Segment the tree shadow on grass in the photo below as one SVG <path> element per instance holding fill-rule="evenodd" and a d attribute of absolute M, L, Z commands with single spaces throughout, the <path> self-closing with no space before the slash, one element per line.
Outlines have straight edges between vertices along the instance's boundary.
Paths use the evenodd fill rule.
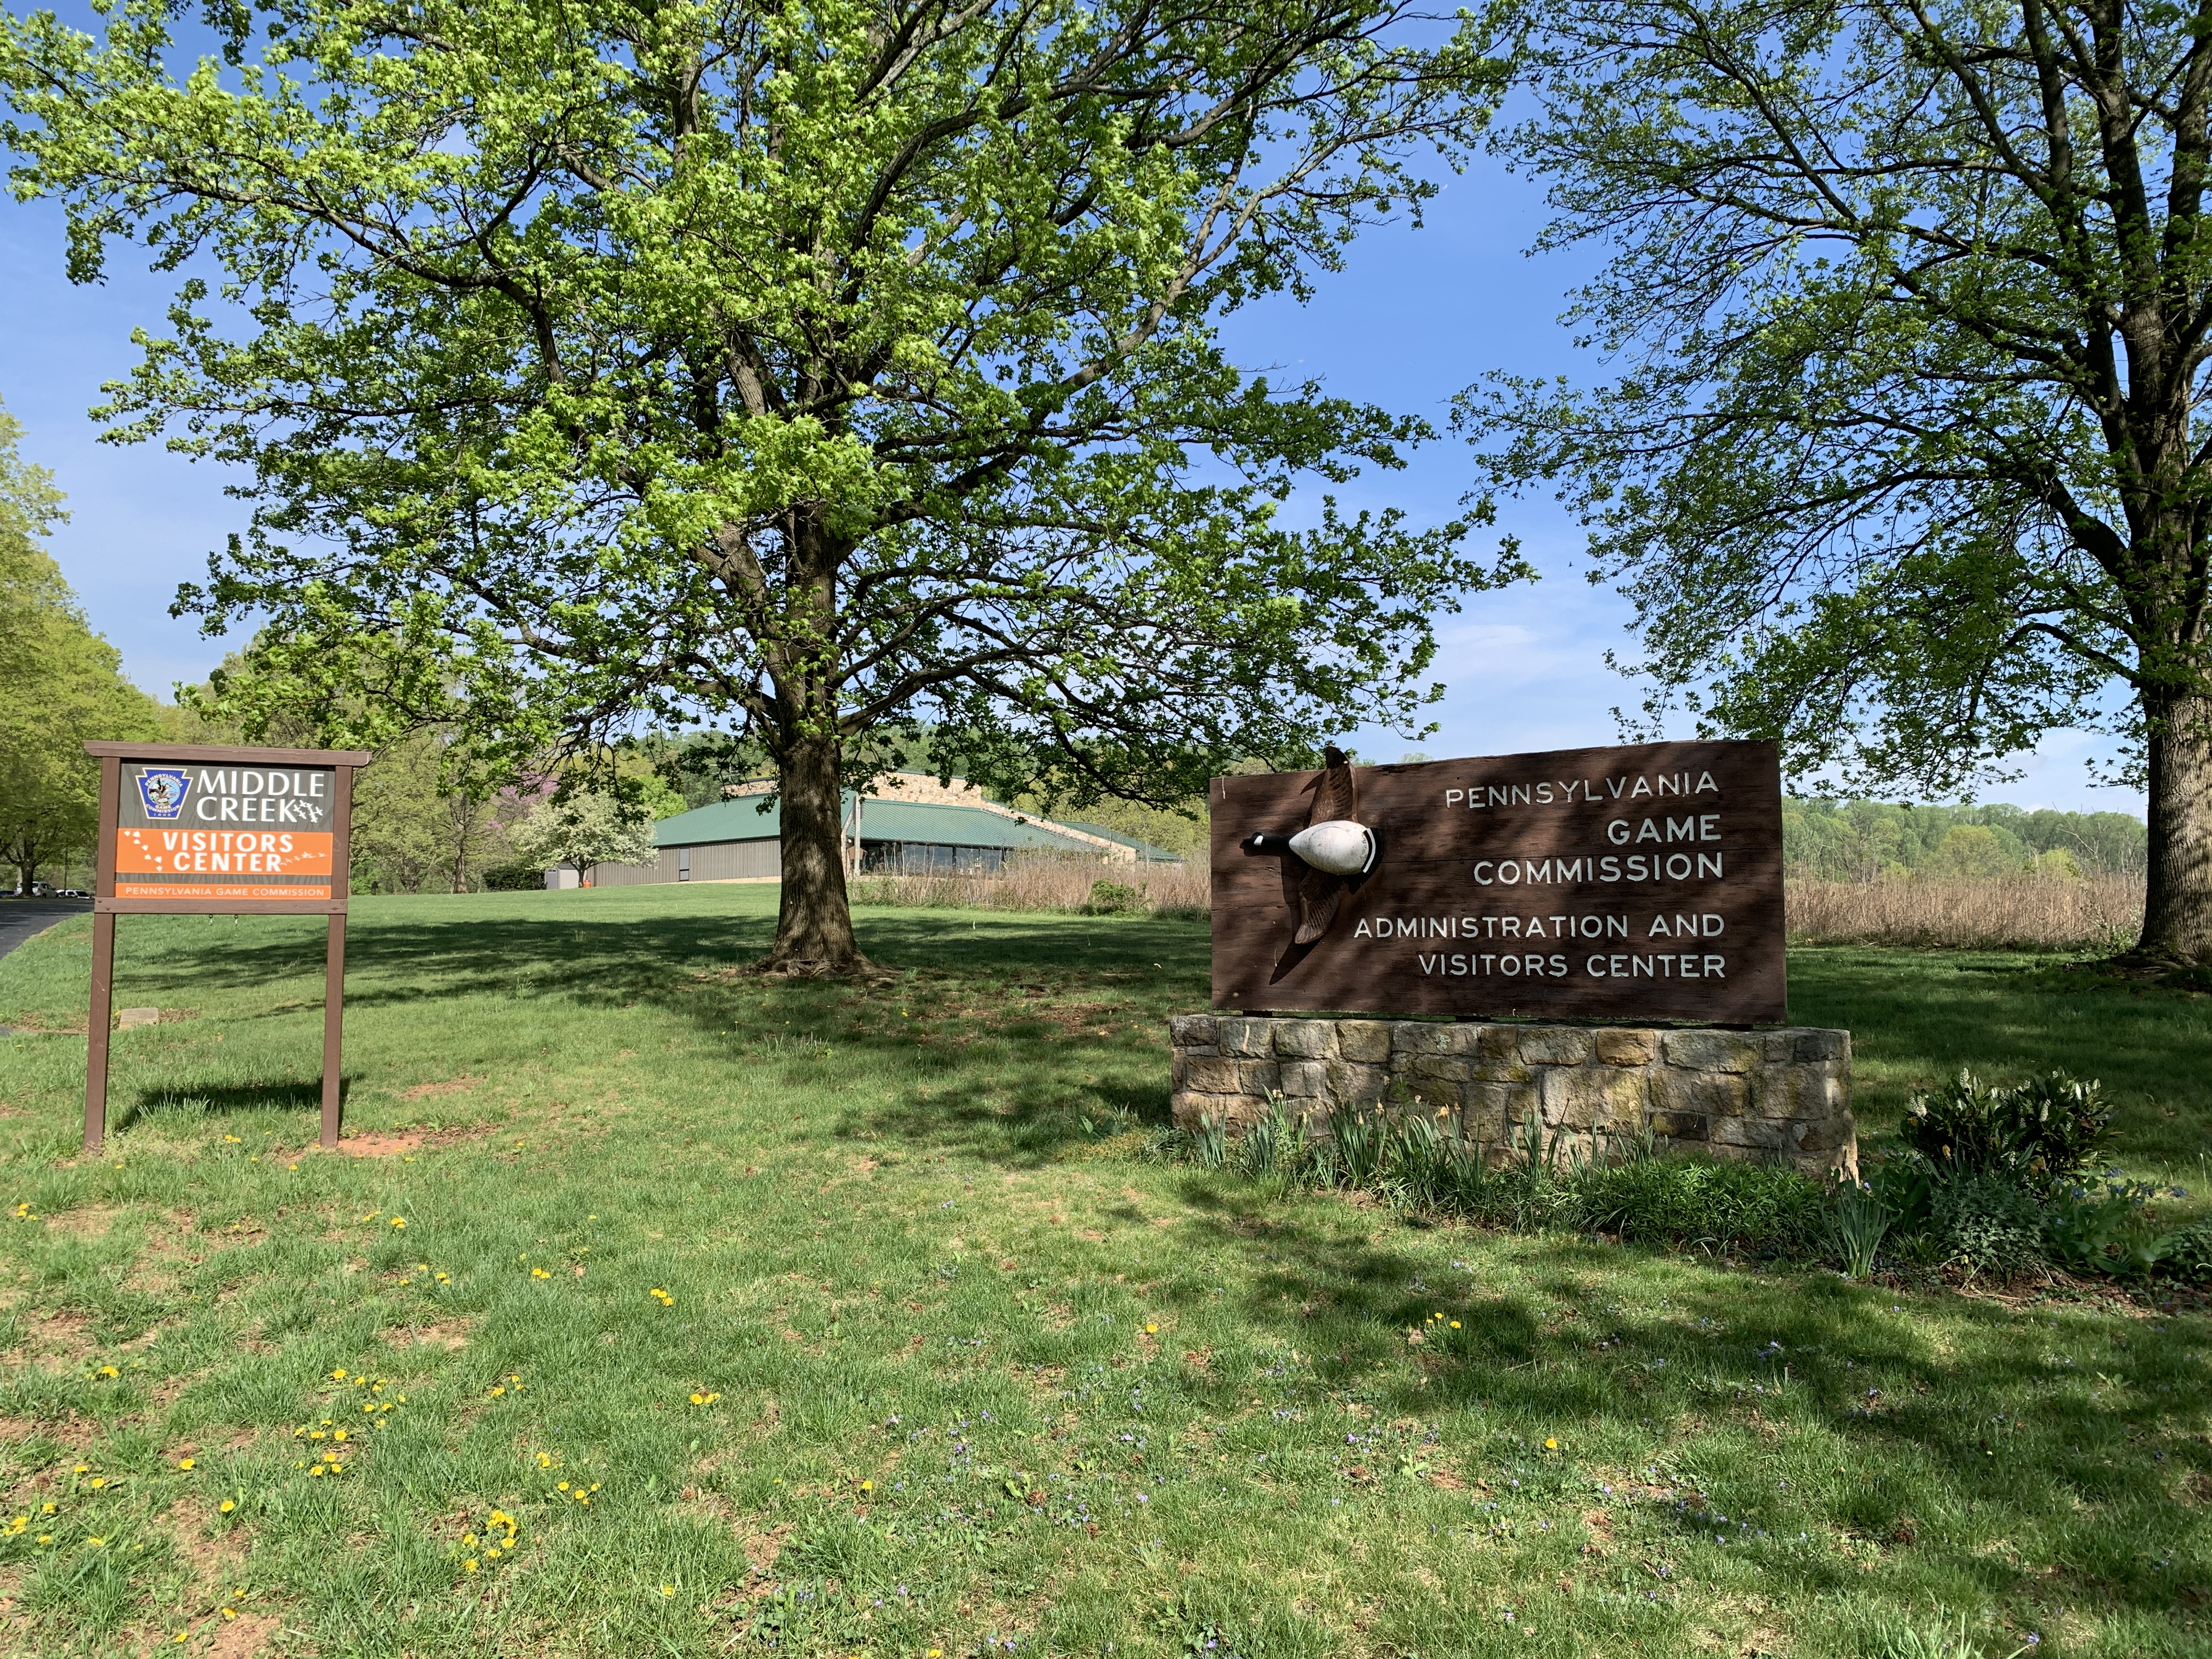
<path fill-rule="evenodd" d="M 1473 1474 L 1505 1494 L 1514 1474 L 1579 1508 L 1625 1472 L 1586 1467 L 1569 1482 L 1578 1449 L 1604 1431 L 1698 1440 L 1663 1460 L 1660 1481 L 1686 1500 L 1661 1511 L 1680 1545 L 1753 1547 L 1771 1591 L 1799 1597 L 1867 1586 L 1865 1563 L 1832 1548 L 1793 1548 L 1799 1532 L 1828 1528 L 1881 1545 L 1905 1600 L 1947 1578 L 2021 1606 L 2059 1596 L 2094 1616 L 2180 1613 L 2191 1605 L 2183 1577 L 2153 1565 L 2149 1543 L 2179 1558 L 2203 1536 L 2201 1513 L 2173 1492 L 2212 1481 L 2212 1450 L 2190 1431 L 2206 1403 L 2186 1332 L 2134 1334 L 2124 1375 L 2106 1377 L 2103 1398 L 2054 1384 L 2045 1340 L 2002 1304 L 1947 1299 L 1945 1340 L 1879 1293 L 1822 1275 L 1704 1272 L 1651 1249 L 1453 1230 L 1468 1265 L 1448 1272 L 1312 1200 L 1285 1204 L 1246 1182 L 1193 1175 L 1182 1184 L 1193 1249 L 1204 1259 L 1237 1258 L 1249 1274 L 1245 1313 L 1254 1326 L 1314 1356 L 1320 1381 L 1373 1404 L 1376 1420 L 1478 1407 L 1498 1425 Z M 1772 1472 L 1834 1454 L 1844 1478 L 1829 1498 L 1776 1484 Z M 2035 1528 L 2055 1563 L 1986 1547 L 2017 1524 Z M 1537 1448 L 1550 1435 L 1567 1449 L 1550 1458 Z"/>
<path fill-rule="evenodd" d="M 318 1081 L 251 1085 L 195 1085 L 188 1087 L 141 1089 L 120 1103 L 111 1100 L 107 1127 L 109 1134 L 119 1133 L 137 1123 L 186 1122 L 269 1110 L 319 1114 L 322 1085 Z M 352 1079 L 341 1078 L 340 1091 L 342 1103 L 349 1091 Z"/>

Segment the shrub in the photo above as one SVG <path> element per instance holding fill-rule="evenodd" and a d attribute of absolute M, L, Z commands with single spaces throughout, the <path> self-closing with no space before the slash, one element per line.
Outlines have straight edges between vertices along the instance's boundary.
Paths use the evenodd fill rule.
<path fill-rule="evenodd" d="M 1939 1181 L 1990 1175 L 2039 1197 L 2057 1192 L 2086 1170 L 2110 1129 L 2111 1114 L 2102 1103 L 2100 1085 L 2055 1072 L 2010 1087 L 1988 1087 L 1963 1069 L 1956 1080 L 1942 1091 L 1916 1095 L 1909 1103 L 1899 1133 Z"/>
<path fill-rule="evenodd" d="M 1083 908 L 1085 914 L 1095 915 L 1141 912 L 1145 908 L 1145 888 L 1101 878 L 1091 882 L 1088 898 Z"/>
<path fill-rule="evenodd" d="M 493 866 L 483 871 L 482 878 L 485 891 L 511 891 L 542 890 L 544 884 L 543 867 L 527 863 L 516 863 Z"/>

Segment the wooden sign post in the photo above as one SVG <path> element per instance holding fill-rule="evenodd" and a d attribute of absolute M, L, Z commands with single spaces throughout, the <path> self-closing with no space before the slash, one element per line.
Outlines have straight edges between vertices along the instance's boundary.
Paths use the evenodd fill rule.
<path fill-rule="evenodd" d="M 1218 1009 L 1683 1021 L 1742 1025 L 1787 1022 L 1779 752 L 1772 743 L 1703 740 L 1372 767 L 1334 764 L 1321 772 L 1217 777 L 1211 787 L 1213 1005 Z"/>
<path fill-rule="evenodd" d="M 87 1152 L 98 1152 L 105 1138 L 116 919 L 121 914 L 320 914 L 329 917 L 319 1145 L 335 1150 L 339 1137 L 343 963 L 349 862 L 349 808 L 353 772 L 373 758 L 368 751 L 93 742 L 83 746 L 101 765 L 84 1143 Z"/>

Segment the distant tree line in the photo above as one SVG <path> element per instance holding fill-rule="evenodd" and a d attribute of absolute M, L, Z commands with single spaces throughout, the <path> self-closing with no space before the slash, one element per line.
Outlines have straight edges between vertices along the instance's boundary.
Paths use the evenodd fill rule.
<path fill-rule="evenodd" d="M 1879 802 L 1792 799 L 1784 808 L 1784 853 L 1789 872 L 1792 877 L 1865 881 L 1905 877 L 1975 879 L 2029 872 L 2072 878 L 2092 874 L 2143 875 L 2147 866 L 2148 834 L 2144 821 L 2122 812 L 2074 812 L 2010 805 L 1910 805 Z"/>

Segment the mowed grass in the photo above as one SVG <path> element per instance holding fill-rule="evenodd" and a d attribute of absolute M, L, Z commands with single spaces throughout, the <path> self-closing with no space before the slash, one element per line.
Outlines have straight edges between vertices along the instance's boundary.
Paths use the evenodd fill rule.
<path fill-rule="evenodd" d="M 313 1152 L 321 929 L 287 919 L 125 918 L 117 1000 L 170 1013 L 116 1040 L 115 1133 L 101 1159 L 76 1156 L 89 921 L 76 921 L 0 961 L 0 1023 L 44 1032 L 0 1041 L 0 1650 L 21 1654 L 702 1655 L 1863 1655 L 1905 1623 L 2057 1655 L 2204 1653 L 2212 1467 L 2205 1320 L 2193 1309 L 1917 1294 L 1557 1237 L 1424 1225 L 1368 1205 L 1129 1160 L 1125 1131 L 1165 1110 L 1165 1017 L 1205 1004 L 1203 925 L 1142 919 L 864 911 L 863 943 L 898 979 L 878 988 L 768 984 L 730 971 L 766 949 L 773 889 L 698 887 L 359 902 L 349 955 L 348 1126 L 388 1156 Z M 2204 1001 L 2080 992 L 2021 958 L 1841 951 L 1796 957 L 1795 1017 L 1852 1026 L 1871 1119 L 1963 1061 L 2002 1074 L 2057 1063 L 2108 1079 L 2136 1165 L 2186 1164 L 2212 1119 Z"/>

